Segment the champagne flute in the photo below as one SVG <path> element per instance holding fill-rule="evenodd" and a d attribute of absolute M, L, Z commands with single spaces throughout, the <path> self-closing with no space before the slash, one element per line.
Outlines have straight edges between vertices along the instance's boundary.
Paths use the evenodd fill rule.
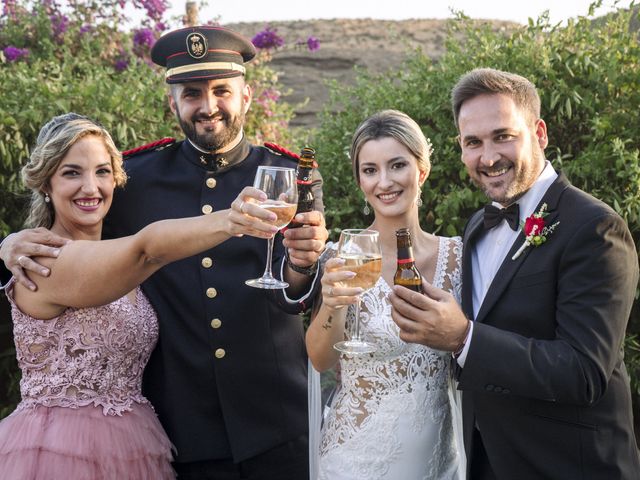
<path fill-rule="evenodd" d="M 379 243 L 379 234 L 376 230 L 364 229 L 346 229 L 341 232 L 338 247 L 338 257 L 344 259 L 344 264 L 338 269 L 351 271 L 356 273 L 355 277 L 341 281 L 344 286 L 351 287 L 360 287 L 367 290 L 373 287 L 377 282 L 381 274 L 382 266 L 381 251 Z M 360 315 L 361 295 L 358 295 L 355 307 L 355 316 L 349 340 L 339 342 L 334 345 L 335 349 L 344 353 L 355 354 L 370 353 L 376 351 L 375 345 L 363 340 L 360 328 Z"/>
<path fill-rule="evenodd" d="M 268 199 L 258 204 L 262 208 L 268 209 L 277 215 L 276 220 L 268 222 L 280 229 L 290 223 L 296 212 L 297 204 L 296 170 L 291 168 L 268 166 L 259 166 L 254 181 L 254 187 L 264 192 Z M 268 239 L 266 267 L 262 277 L 244 282 L 251 287 L 267 289 L 276 289 L 287 288 L 289 284 L 274 278 L 272 274 L 272 258 L 274 235 Z"/>

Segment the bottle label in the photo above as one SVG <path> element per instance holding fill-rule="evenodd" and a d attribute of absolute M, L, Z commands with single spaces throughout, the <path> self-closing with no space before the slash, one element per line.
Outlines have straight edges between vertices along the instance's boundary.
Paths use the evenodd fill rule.
<path fill-rule="evenodd" d="M 307 199 L 303 199 L 298 202 L 297 212 L 295 213 L 303 213 L 308 212 L 313 210 L 314 204 L 314 200 L 313 198 L 309 198 Z"/>
<path fill-rule="evenodd" d="M 409 289 L 418 293 L 423 293 L 423 291 L 421 285 L 402 285 Z"/>
<path fill-rule="evenodd" d="M 309 185 L 313 182 L 311 180 L 312 174 L 312 169 L 310 168 L 306 168 L 299 165 L 298 168 L 296 182 L 298 184 L 305 185 Z"/>

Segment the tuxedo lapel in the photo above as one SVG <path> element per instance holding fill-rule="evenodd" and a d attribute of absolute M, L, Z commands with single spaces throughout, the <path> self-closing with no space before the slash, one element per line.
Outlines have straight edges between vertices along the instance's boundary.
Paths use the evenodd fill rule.
<path fill-rule="evenodd" d="M 525 236 L 522 230 L 518 235 L 515 241 L 496 274 L 488 290 L 475 320 L 481 322 L 494 305 L 502 295 L 514 276 L 525 261 L 533 248 L 531 246 L 525 249 L 517 259 L 513 260 L 512 257 L 525 241 Z M 537 206 L 535 212 L 539 211 L 542 204 L 546 203 L 548 216 L 544 219 L 546 224 L 552 224 L 557 220 L 558 214 L 557 209 L 561 193 L 570 185 L 564 174 L 560 173 L 557 178 L 551 185 Z M 470 266 L 470 251 L 468 253 L 469 258 L 468 262 Z M 470 296 L 468 305 L 472 304 Z M 471 284 L 467 287 L 471 290 Z"/>

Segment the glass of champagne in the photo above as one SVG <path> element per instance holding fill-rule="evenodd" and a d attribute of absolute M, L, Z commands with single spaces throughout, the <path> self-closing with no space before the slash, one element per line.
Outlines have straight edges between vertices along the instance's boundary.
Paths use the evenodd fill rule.
<path fill-rule="evenodd" d="M 348 287 L 360 287 L 367 290 L 373 287 L 377 282 L 381 274 L 382 267 L 381 252 L 379 241 L 379 234 L 376 230 L 364 229 L 346 229 L 341 232 L 338 247 L 338 257 L 344 259 L 344 264 L 339 269 L 357 273 L 353 278 L 343 280 L 341 284 Z M 376 346 L 363 340 L 360 328 L 360 314 L 361 294 L 358 298 L 355 308 L 355 316 L 349 340 L 338 342 L 333 347 L 343 353 L 356 354 L 370 353 L 376 351 Z"/>
<path fill-rule="evenodd" d="M 259 166 L 254 181 L 254 187 L 264 192 L 268 199 L 258 204 L 262 208 L 268 209 L 277 215 L 276 220 L 269 222 L 280 229 L 290 223 L 296 212 L 297 204 L 296 170 L 291 168 L 268 166 Z M 268 239 L 267 256 L 266 266 L 262 277 L 244 282 L 251 287 L 267 289 L 278 289 L 287 288 L 289 284 L 274 278 L 272 274 L 272 258 L 274 235 Z"/>

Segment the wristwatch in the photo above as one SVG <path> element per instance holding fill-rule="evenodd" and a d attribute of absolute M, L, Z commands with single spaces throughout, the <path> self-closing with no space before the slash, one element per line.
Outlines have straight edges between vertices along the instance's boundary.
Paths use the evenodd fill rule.
<path fill-rule="evenodd" d="M 309 276 L 313 276 L 316 274 L 318 266 L 318 262 L 316 262 L 311 265 L 307 267 L 302 267 L 298 266 L 291 262 L 289 255 L 288 248 L 285 248 L 285 258 L 288 266 L 295 272 Z"/>

